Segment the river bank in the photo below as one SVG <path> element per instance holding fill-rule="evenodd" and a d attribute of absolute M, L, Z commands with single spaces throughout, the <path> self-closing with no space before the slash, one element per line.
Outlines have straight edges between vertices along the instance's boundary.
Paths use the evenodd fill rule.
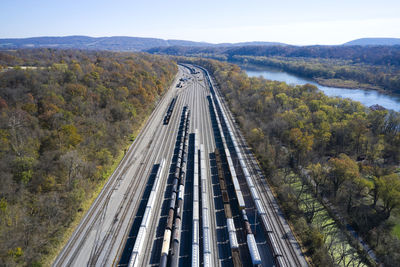
<path fill-rule="evenodd" d="M 311 78 L 302 76 L 291 72 L 286 70 L 276 68 L 272 66 L 261 66 L 253 64 L 242 64 L 233 62 L 232 63 L 236 64 L 241 68 L 245 70 L 253 70 L 262 71 L 267 69 L 284 72 L 304 79 L 312 81 L 322 86 L 342 88 L 352 89 L 369 90 L 376 90 L 382 93 L 390 95 L 396 95 L 391 92 L 386 90 L 381 87 L 376 85 L 365 83 L 361 83 L 353 80 L 337 79 L 315 78 Z"/>
<path fill-rule="evenodd" d="M 316 86 L 327 95 L 334 97 L 336 96 L 344 98 L 348 98 L 360 102 L 366 106 L 369 107 L 377 104 L 387 109 L 391 109 L 400 112 L 400 95 L 390 94 L 386 91 L 379 88 L 368 88 L 362 87 L 357 84 L 351 84 L 348 82 L 342 80 L 338 81 L 328 80 L 320 80 L 318 81 L 301 77 L 281 70 L 269 67 L 264 67 L 249 65 L 238 65 L 251 77 L 257 77 L 261 76 L 267 79 L 284 82 L 295 85 L 303 85 L 307 83 L 312 84 Z M 351 86 L 344 87 L 344 85 L 349 85 Z M 332 86 L 337 84 L 341 86 Z"/>

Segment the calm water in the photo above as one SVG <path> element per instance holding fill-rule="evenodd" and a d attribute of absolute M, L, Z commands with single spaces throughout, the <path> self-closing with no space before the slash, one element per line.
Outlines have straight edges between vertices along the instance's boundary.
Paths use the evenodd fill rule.
<path fill-rule="evenodd" d="M 353 89 L 330 87 L 320 85 L 315 82 L 278 70 L 268 68 L 264 68 L 260 70 L 249 69 L 243 68 L 250 77 L 257 77 L 261 76 L 267 79 L 271 80 L 282 81 L 291 84 L 298 85 L 302 85 L 307 83 L 315 85 L 327 95 L 330 96 L 339 96 L 345 98 L 349 98 L 353 100 L 358 101 L 367 106 L 371 106 L 375 104 L 379 104 L 387 109 L 392 109 L 396 111 L 400 111 L 400 96 L 386 95 L 374 90 Z"/>

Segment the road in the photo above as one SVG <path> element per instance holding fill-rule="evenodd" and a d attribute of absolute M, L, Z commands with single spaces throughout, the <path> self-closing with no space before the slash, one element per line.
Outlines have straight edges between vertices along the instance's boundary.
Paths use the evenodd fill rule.
<path fill-rule="evenodd" d="M 191 112 L 189 128 L 189 144 L 187 174 L 184 184 L 185 185 L 180 248 L 179 266 L 187 266 L 191 265 L 192 227 L 192 217 L 194 153 L 194 139 L 204 146 L 205 172 L 208 201 L 210 209 L 210 231 L 211 257 L 213 266 L 233 266 L 225 217 L 215 160 L 215 149 L 221 147 L 218 131 L 210 103 L 210 91 L 203 72 L 198 69 L 198 73 L 192 74 L 187 67 L 179 66 L 178 73 L 171 87 L 160 100 L 141 131 L 89 210 L 82 220 L 61 252 L 55 260 L 52 266 L 127 266 L 133 248 L 160 162 L 165 158 L 165 167 L 160 177 L 160 188 L 154 206 L 143 247 L 144 252 L 139 257 L 140 266 L 159 266 L 161 250 L 169 208 L 173 178 L 177 161 L 179 145 L 178 140 L 178 130 L 182 125 L 181 117 L 183 108 L 186 105 Z M 283 250 L 289 254 L 287 262 L 289 266 L 307 266 L 295 239 L 286 239 L 292 236 L 290 230 L 265 183 L 257 164 L 253 157 L 247 153 L 246 161 L 256 179 L 259 190 L 264 193 L 264 204 L 271 214 L 271 221 L 276 231 Z M 250 222 L 253 226 L 257 243 L 264 266 L 273 266 L 274 262 L 267 240 L 267 236 L 258 220 L 245 180 L 241 179 L 241 186 L 245 199 Z M 238 228 L 238 240 L 244 266 L 248 266 L 251 262 L 242 228 Z M 248 151 L 246 144 L 234 122 L 232 116 L 224 103 L 224 108 L 229 115 L 229 122 L 241 144 L 241 149 Z M 175 96 L 177 100 L 168 125 L 163 125 L 163 119 L 170 103 Z M 234 197 L 230 200 L 235 224 L 240 225 L 239 211 Z M 182 89 L 176 86 L 181 78 L 184 78 Z M 233 192 L 233 184 L 227 183 L 228 191 Z"/>

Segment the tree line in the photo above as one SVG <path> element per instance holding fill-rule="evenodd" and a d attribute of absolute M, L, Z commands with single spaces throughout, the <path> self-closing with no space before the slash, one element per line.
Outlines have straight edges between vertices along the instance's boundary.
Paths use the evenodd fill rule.
<path fill-rule="evenodd" d="M 177 71 L 176 63 L 163 57 L 140 53 L 94 52 L 74 50 L 35 49 L 0 52 L 0 63 L 3 67 L 0 76 L 0 265 L 5 266 L 27 265 L 32 266 L 40 266 L 44 257 L 54 252 L 54 247 L 59 246 L 66 230 L 77 215 L 83 212 L 82 204 L 92 196 L 97 185 L 101 184 L 109 175 L 110 169 L 123 150 L 134 138 L 133 134 L 149 114 L 160 97 L 168 87 Z M 24 69 L 24 66 L 36 67 Z"/>

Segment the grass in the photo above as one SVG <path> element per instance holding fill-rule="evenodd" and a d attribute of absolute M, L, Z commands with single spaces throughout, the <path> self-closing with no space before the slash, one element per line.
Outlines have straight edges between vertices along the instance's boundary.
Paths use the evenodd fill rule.
<path fill-rule="evenodd" d="M 394 234 L 399 240 L 400 238 L 400 222 L 399 222 L 393 227 L 392 232 L 393 236 Z M 399 221 L 398 219 L 397 221 Z"/>

